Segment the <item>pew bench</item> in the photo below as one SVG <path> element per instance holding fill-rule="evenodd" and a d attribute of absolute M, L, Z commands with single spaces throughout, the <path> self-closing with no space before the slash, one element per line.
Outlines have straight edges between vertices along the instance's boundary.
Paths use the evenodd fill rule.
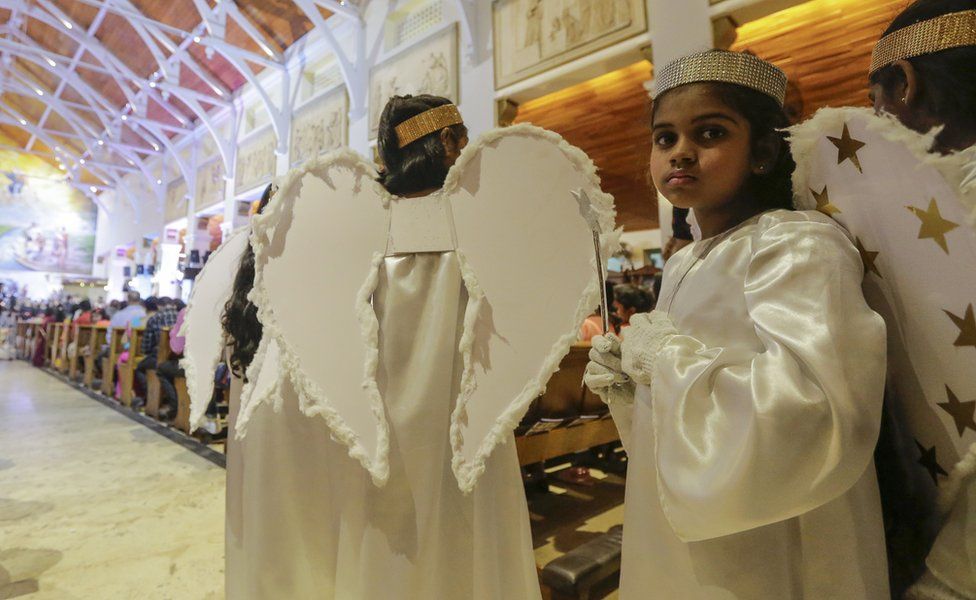
<path fill-rule="evenodd" d="M 552 600 L 592 600 L 595 588 L 619 573 L 621 564 L 622 526 L 616 525 L 606 532 L 582 544 L 550 562 L 542 569 L 540 577 L 543 586 L 547 587 Z"/>

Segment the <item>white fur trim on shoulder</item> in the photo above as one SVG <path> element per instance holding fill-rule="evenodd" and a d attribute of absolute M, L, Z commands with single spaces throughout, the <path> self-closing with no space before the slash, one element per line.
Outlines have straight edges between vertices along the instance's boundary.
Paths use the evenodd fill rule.
<path fill-rule="evenodd" d="M 976 165 L 973 148 L 945 155 L 931 151 L 937 136 L 942 130 L 939 126 L 924 134 L 911 130 L 889 114 L 875 114 L 870 108 L 845 107 L 820 109 L 813 117 L 788 129 L 790 146 L 797 165 L 793 176 L 794 204 L 798 209 L 817 209 L 805 192 L 808 188 L 814 161 L 808 159 L 816 150 L 816 146 L 827 132 L 836 132 L 852 119 L 864 120 L 868 129 L 878 133 L 888 140 L 902 144 L 923 164 L 931 166 L 938 170 L 950 185 L 959 190 L 961 200 L 968 212 L 968 220 L 971 225 L 976 225 Z"/>
<path fill-rule="evenodd" d="M 968 484 L 971 479 L 976 475 L 976 444 L 972 444 L 969 448 L 967 452 L 956 464 L 951 471 L 944 485 L 940 488 L 939 499 L 939 505 L 940 509 L 944 514 L 948 514 L 951 510 L 963 486 Z"/>

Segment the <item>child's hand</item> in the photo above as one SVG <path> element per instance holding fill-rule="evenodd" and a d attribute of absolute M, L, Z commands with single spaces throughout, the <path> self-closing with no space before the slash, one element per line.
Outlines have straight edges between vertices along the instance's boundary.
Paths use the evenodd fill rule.
<path fill-rule="evenodd" d="M 592 347 L 589 354 L 590 361 L 585 368 L 583 381 L 588 388 L 607 403 L 611 398 L 611 394 L 615 397 L 622 395 L 632 399 L 634 391 L 634 384 L 621 368 L 621 342 L 614 334 L 600 335 L 591 339 Z"/>

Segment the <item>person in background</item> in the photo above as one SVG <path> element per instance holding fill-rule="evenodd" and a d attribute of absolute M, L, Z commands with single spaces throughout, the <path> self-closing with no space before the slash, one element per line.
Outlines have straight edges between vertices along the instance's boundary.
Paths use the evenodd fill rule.
<path fill-rule="evenodd" d="M 596 311 L 585 320 L 581 327 L 579 338 L 579 342 L 589 342 L 594 336 L 606 334 L 603 327 L 603 319 L 599 306 Z M 614 297 L 613 293 L 614 287 L 610 282 L 604 282 L 609 307 L 613 307 L 613 301 Z M 611 316 L 614 310 L 611 310 Z"/>
<path fill-rule="evenodd" d="M 676 253 L 683 248 L 691 244 L 693 240 L 691 228 L 687 221 L 689 210 L 685 208 L 674 207 L 672 211 L 672 236 L 668 241 L 662 250 L 662 258 L 666 262 Z"/>
<path fill-rule="evenodd" d="M 111 316 L 110 323 L 110 327 L 115 328 L 125 328 L 131 325 L 133 319 L 144 317 L 147 311 L 140 301 L 140 294 L 136 291 L 129 291 L 126 297 L 127 303 L 125 307 L 120 309 Z"/>
<path fill-rule="evenodd" d="M 614 287 L 613 292 L 613 299 L 614 312 L 620 321 L 617 333 L 623 336 L 623 330 L 630 326 L 630 318 L 635 314 L 648 312 L 654 308 L 655 300 L 650 290 L 631 284 L 621 284 Z"/>
<path fill-rule="evenodd" d="M 176 323 L 178 315 L 175 304 L 170 298 L 162 297 L 156 300 L 159 310 L 147 318 L 145 325 L 145 329 L 141 339 L 141 353 L 144 357 L 135 368 L 136 388 L 142 392 L 141 396 L 144 400 L 147 389 L 147 371 L 157 368 L 158 349 L 163 327 L 171 327 Z"/>
<path fill-rule="evenodd" d="M 32 358 L 32 365 L 39 368 L 44 366 L 47 346 L 48 325 L 55 322 L 55 311 L 49 307 L 44 310 L 40 329 L 36 338 L 34 352 Z"/>
<path fill-rule="evenodd" d="M 182 358 L 185 345 L 185 336 L 180 334 L 186 311 L 186 305 L 180 300 L 176 300 L 173 307 L 178 310 L 176 319 L 170 330 L 169 340 L 170 354 L 166 361 L 157 363 L 156 371 L 161 387 L 161 400 L 160 417 L 167 420 L 175 419 L 177 413 L 178 399 L 175 384 L 176 377 L 185 377 L 185 373 L 179 363 Z"/>

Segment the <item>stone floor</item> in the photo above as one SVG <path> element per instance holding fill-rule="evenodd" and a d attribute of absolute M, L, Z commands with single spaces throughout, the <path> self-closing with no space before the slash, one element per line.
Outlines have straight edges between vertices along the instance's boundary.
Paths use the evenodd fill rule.
<path fill-rule="evenodd" d="M 223 597 L 224 470 L 214 464 L 24 362 L 0 361 L 0 599 L 103 600 L 215 600 Z M 529 499 L 536 558 L 540 566 L 622 521 L 623 478 L 595 471 L 592 487 L 554 483 L 549 494 L 530 494 Z M 602 597 L 615 600 L 615 590 Z"/>
<path fill-rule="evenodd" d="M 224 470 L 25 363 L 0 361 L 0 598 L 70 599 L 215 599 L 223 597 L 223 570 Z"/>

